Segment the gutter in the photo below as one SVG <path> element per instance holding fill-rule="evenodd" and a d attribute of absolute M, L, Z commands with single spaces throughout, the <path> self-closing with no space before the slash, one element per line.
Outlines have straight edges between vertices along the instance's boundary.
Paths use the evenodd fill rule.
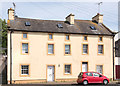
<path fill-rule="evenodd" d="M 36 32 L 49 33 L 57 33 L 70 34 L 74 34 L 87 35 L 96 35 L 109 36 L 115 36 L 113 34 L 115 33 L 109 34 L 98 34 L 86 33 L 80 33 L 68 32 L 57 32 L 53 31 L 55 32 L 51 31 L 39 31 L 27 30 L 23 30 L 17 29 L 19 30 L 13 29 L 8 29 L 9 31 L 13 30 L 16 31 L 29 32 Z"/>

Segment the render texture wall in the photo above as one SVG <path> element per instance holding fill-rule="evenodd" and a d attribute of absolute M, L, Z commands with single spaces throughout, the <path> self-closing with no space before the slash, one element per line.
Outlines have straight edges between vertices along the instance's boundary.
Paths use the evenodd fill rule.
<path fill-rule="evenodd" d="M 22 40 L 22 32 L 17 32 L 15 30 L 13 34 L 12 32 L 12 63 L 13 61 L 12 68 L 12 77 L 13 81 L 18 80 L 46 80 L 46 65 L 55 65 L 55 78 L 56 80 L 63 79 L 76 79 L 78 75 L 81 71 L 82 63 L 82 61 L 87 61 L 88 63 L 88 71 L 96 71 L 96 65 L 103 65 L 103 74 L 107 76 L 108 78 L 112 78 L 113 76 L 113 54 L 112 37 L 110 36 L 103 36 L 103 42 L 98 42 L 98 38 L 99 36 L 92 35 L 88 35 L 88 41 L 83 41 L 83 35 L 75 34 L 70 34 L 70 41 L 65 41 L 65 34 L 55 33 L 53 35 L 53 40 L 51 41 L 48 40 L 48 33 L 34 32 L 28 32 L 28 39 L 24 40 L 23 38 Z M 30 76 L 28 77 L 21 77 L 20 74 L 20 64 L 30 64 Z M 22 55 L 21 52 L 21 43 L 23 42 L 28 42 L 29 44 L 29 54 L 27 55 Z M 10 35 L 8 31 L 8 82 L 10 79 Z M 64 75 L 64 64 L 72 64 L 72 74 L 70 75 Z M 55 48 L 54 47 L 55 54 L 53 55 L 47 55 L 47 47 L 48 43 L 53 43 Z M 82 44 L 85 44 L 83 43 L 87 43 L 89 47 L 89 54 L 87 55 L 82 55 Z M 67 44 L 71 44 L 71 55 L 64 55 L 64 45 Z M 104 55 L 99 55 L 97 54 L 98 44 L 104 44 Z M 59 64 L 60 66 L 60 67 L 58 66 Z"/>

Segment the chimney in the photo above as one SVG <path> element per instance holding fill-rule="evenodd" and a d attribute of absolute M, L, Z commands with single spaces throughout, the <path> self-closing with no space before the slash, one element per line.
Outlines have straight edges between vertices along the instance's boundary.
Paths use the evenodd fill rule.
<path fill-rule="evenodd" d="M 10 8 L 9 10 L 8 8 L 8 20 L 14 20 L 14 9 Z"/>
<path fill-rule="evenodd" d="M 74 23 L 74 14 L 71 14 L 66 17 L 66 21 L 70 23 L 69 24 L 73 25 Z"/>
<path fill-rule="evenodd" d="M 97 14 L 97 15 L 92 18 L 92 21 L 97 23 L 100 24 L 98 23 L 103 23 L 103 15 L 98 13 Z"/>

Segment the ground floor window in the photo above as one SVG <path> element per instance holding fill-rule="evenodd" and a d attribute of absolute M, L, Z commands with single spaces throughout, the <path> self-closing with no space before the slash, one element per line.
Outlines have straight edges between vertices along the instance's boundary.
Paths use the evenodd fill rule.
<path fill-rule="evenodd" d="M 71 74 L 71 64 L 66 64 L 64 65 L 65 69 L 63 70 L 65 70 L 65 74 Z"/>
<path fill-rule="evenodd" d="M 21 75 L 29 75 L 29 65 L 21 65 Z"/>
<path fill-rule="evenodd" d="M 97 65 L 96 68 L 96 72 L 99 72 L 97 73 L 103 74 L 103 65 Z"/>

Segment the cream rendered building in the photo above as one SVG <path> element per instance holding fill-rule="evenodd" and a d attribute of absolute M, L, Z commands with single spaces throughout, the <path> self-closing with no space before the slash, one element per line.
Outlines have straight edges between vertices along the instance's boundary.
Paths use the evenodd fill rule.
<path fill-rule="evenodd" d="M 8 79 L 8 83 L 29 83 L 36 82 L 57 81 L 71 81 L 76 80 L 80 72 L 89 71 L 96 71 L 101 73 L 105 75 L 109 78 L 113 78 L 113 41 L 114 33 L 103 24 L 103 15 L 99 14 L 98 14 L 90 20 L 78 20 L 74 19 L 74 15 L 72 14 L 66 17 L 66 21 L 46 20 L 30 19 L 24 18 L 14 17 L 14 10 L 9 8 L 8 13 L 9 17 L 8 22 L 8 74 L 7 72 Z"/>

